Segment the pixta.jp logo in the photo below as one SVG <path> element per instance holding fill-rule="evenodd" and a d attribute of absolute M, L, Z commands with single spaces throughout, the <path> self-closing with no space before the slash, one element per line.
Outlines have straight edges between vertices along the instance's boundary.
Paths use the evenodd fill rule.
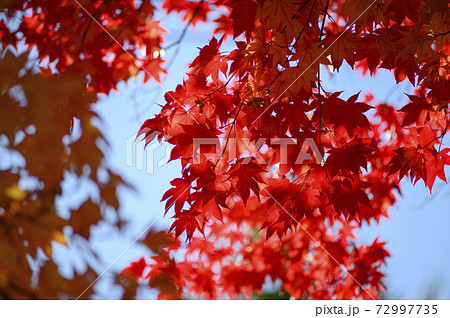
<path fill-rule="evenodd" d="M 280 164 L 288 164 L 288 147 L 291 146 L 300 144 L 296 138 L 261 138 L 256 141 L 253 141 L 248 138 L 241 138 L 237 139 L 233 138 L 229 138 L 225 144 L 227 148 L 222 147 L 219 138 L 193 138 L 193 164 L 201 164 L 205 153 L 201 151 L 201 146 L 210 146 L 207 148 L 215 148 L 216 152 L 208 155 L 211 158 L 221 158 L 224 151 L 228 151 L 228 160 L 230 161 L 241 158 L 237 154 L 237 149 L 245 149 L 246 157 L 242 163 L 247 165 L 253 157 L 259 164 L 268 164 L 262 155 L 261 150 L 266 145 L 279 150 Z M 295 165 L 301 165 L 305 161 L 313 160 L 313 155 L 315 156 L 315 160 L 319 163 L 323 163 L 323 157 L 313 138 L 307 138 L 301 143 L 301 147 L 295 157 Z"/>
<path fill-rule="evenodd" d="M 146 146 L 146 139 L 140 140 L 137 138 L 137 134 L 132 135 L 126 141 L 126 166 L 135 168 L 140 171 L 153 175 L 155 170 L 155 167 L 159 169 L 167 163 L 169 159 L 172 146 L 167 143 L 161 143 L 156 140 L 154 140 Z M 156 132 L 147 138 L 147 140 L 158 135 L 159 133 Z"/>

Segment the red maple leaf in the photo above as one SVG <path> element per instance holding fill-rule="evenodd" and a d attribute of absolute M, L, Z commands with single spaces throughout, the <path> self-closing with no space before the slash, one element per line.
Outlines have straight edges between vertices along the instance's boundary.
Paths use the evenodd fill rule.
<path fill-rule="evenodd" d="M 244 32 L 249 36 L 254 27 L 255 21 L 256 11 L 257 7 L 255 2 L 252 0 L 229 0 L 226 4 L 232 8 L 232 11 L 229 18 L 233 20 L 233 37 L 236 38 Z"/>
<path fill-rule="evenodd" d="M 258 183 L 264 182 L 260 174 L 265 170 L 258 165 L 253 159 L 247 163 L 247 158 L 242 158 L 237 161 L 231 168 L 227 173 L 230 177 L 229 178 L 232 182 L 233 186 L 242 199 L 245 205 L 250 195 L 250 189 L 259 197 L 259 187 Z"/>
<path fill-rule="evenodd" d="M 407 113 L 403 121 L 402 126 L 410 125 L 417 122 L 419 125 L 423 125 L 426 121 L 430 120 L 429 115 L 430 111 L 432 111 L 432 105 L 429 104 L 421 91 L 419 96 L 412 95 L 408 95 L 411 102 L 401 108 L 399 111 Z"/>
<path fill-rule="evenodd" d="M 339 172 L 345 175 L 349 175 L 351 173 L 358 175 L 363 167 L 367 171 L 368 155 L 373 151 L 370 147 L 360 139 L 353 139 L 347 143 L 344 147 L 338 149 L 332 148 L 328 151 L 329 155 L 326 161 L 326 167 L 328 167 L 331 174 L 333 176 L 337 175 Z"/>
<path fill-rule="evenodd" d="M 145 259 L 142 257 L 137 261 L 133 262 L 125 268 L 122 270 L 120 274 L 128 274 L 135 278 L 137 281 L 137 279 L 142 277 L 144 271 L 147 266 Z"/>
<path fill-rule="evenodd" d="M 185 203 L 190 201 L 190 192 L 191 182 L 185 179 L 181 178 L 177 178 L 171 181 L 171 185 L 174 187 L 166 191 L 161 200 L 162 201 L 167 200 L 165 207 L 165 215 L 172 205 L 175 205 L 174 210 L 175 208 L 175 213 L 179 213 L 183 207 Z"/>
<path fill-rule="evenodd" d="M 373 107 L 361 102 L 355 102 L 358 99 L 359 93 L 352 96 L 346 101 L 345 101 L 337 97 L 342 93 L 340 92 L 334 93 L 324 100 L 320 110 L 318 106 L 318 99 L 314 103 L 316 110 L 312 119 L 313 122 L 318 122 L 320 116 L 325 123 L 332 122 L 335 128 L 343 127 L 350 137 L 357 135 L 362 127 L 364 129 L 369 129 L 370 126 L 367 117 L 362 113 L 366 112 Z"/>
<path fill-rule="evenodd" d="M 203 226 L 199 223 L 198 217 L 201 213 L 193 209 L 185 210 L 176 213 L 173 217 L 175 219 L 169 231 L 175 230 L 175 236 L 178 238 L 185 230 L 187 236 L 186 241 L 191 240 L 195 230 L 197 230 L 204 235 L 203 230 Z"/>

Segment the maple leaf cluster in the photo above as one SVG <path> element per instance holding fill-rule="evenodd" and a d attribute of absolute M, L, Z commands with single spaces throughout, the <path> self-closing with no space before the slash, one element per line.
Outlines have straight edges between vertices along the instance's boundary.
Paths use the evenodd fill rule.
<path fill-rule="evenodd" d="M 281 281 L 281 288 L 294 298 L 326 299 L 376 298 L 382 290 L 382 267 L 388 254 L 382 242 L 375 241 L 370 245 L 357 244 L 353 232 L 364 222 L 378 222 L 395 202 L 400 180 L 408 174 L 414 183 L 421 179 L 431 190 L 437 176 L 446 182 L 444 167 L 450 163 L 449 148 L 440 149 L 449 124 L 447 107 L 449 99 L 449 5 L 441 1 L 411 1 L 405 11 L 401 1 L 337 1 L 239 0 L 225 3 L 230 9 L 231 31 L 223 30 L 224 37 L 233 36 L 237 47 L 229 53 L 221 53 L 222 39 L 212 38 L 191 64 L 185 80 L 175 91 L 166 94 L 166 103 L 156 117 L 145 122 L 140 132 L 149 144 L 157 136 L 174 145 L 170 160 L 181 160 L 182 172 L 163 197 L 167 210 L 174 208 L 172 229 L 176 238 L 184 233 L 187 243 L 182 260 L 153 259 L 147 262 L 148 276 L 137 275 L 142 282 L 159 274 L 151 268 L 162 266 L 173 273 L 172 282 L 179 281 L 188 294 L 200 295 L 205 298 L 252 296 L 261 292 L 265 280 Z M 378 69 L 390 69 L 397 82 L 407 80 L 417 88 L 408 104 L 398 109 L 386 104 L 371 104 L 370 98 L 361 98 L 358 93 L 344 100 L 338 92 L 328 92 L 320 79 L 320 65 L 327 66 L 338 72 L 344 61 L 352 67 L 374 75 Z M 216 140 L 214 148 L 200 149 L 200 161 L 193 152 L 197 138 Z M 296 161 L 308 138 L 313 140 L 319 152 Z M 180 294 L 160 290 L 160 297 L 179 298 Z M 297 140 L 283 148 L 272 140 Z M 343 274 L 341 265 L 349 271 Z"/>
<path fill-rule="evenodd" d="M 36 49 L 41 73 L 21 78 L 19 68 L 4 71 L 15 80 L 1 82 L 2 98 L 8 100 L 8 113 L 25 112 L 29 117 L 18 114 L 15 121 L 3 120 L 0 132 L 26 159 L 29 175 L 37 177 L 45 186 L 38 192 L 49 196 L 51 208 L 66 170 L 81 176 L 90 166 L 90 179 L 102 189 L 102 180 L 97 176 L 103 154 L 94 141 L 103 137 L 90 123 L 95 115 L 87 106 L 96 100 L 95 93 L 108 93 L 121 80 L 125 80 L 143 70 L 147 79 L 158 80 L 165 72 L 161 56 L 166 30 L 153 18 L 156 10 L 179 14 L 189 25 L 212 21 L 215 35 L 190 64 L 184 82 L 165 94 L 165 103 L 158 114 L 144 123 L 139 132 L 148 144 L 156 138 L 174 145 L 170 159 L 181 161 L 182 170 L 162 199 L 166 202 L 165 213 L 172 215 L 171 234 L 151 232 L 144 242 L 154 253 L 130 264 L 116 279 L 123 286 L 125 298 L 132 298 L 137 287 L 144 283 L 157 290 L 159 298 L 181 298 L 194 294 L 205 298 L 248 297 L 261 292 L 266 280 L 281 281 L 281 289 L 296 299 L 326 299 L 377 298 L 384 289 L 382 281 L 387 252 L 382 241 L 360 244 L 354 234 L 363 222 L 378 222 L 395 202 L 401 179 L 408 175 L 414 183 L 420 180 L 431 190 L 437 177 L 446 181 L 444 169 L 450 162 L 450 149 L 441 146 L 449 125 L 450 6 L 445 1 L 435 0 L 364 0 L 288 0 L 164 1 L 159 9 L 147 1 L 81 1 L 82 7 L 74 1 L 24 1 L 10 1 L 2 8 L 5 16 L 0 23 L 1 46 L 17 50 L 22 45 Z M 390 70 L 397 82 L 408 81 L 416 87 L 409 103 L 398 108 L 384 103 L 373 103 L 367 92 L 343 99 L 340 92 L 328 92 L 320 77 L 324 66 L 337 72 L 344 63 L 373 77 L 379 69 Z M 26 90 L 28 78 L 61 81 L 58 76 L 79 78 L 81 85 L 61 88 L 61 107 L 34 111 L 19 106 L 21 93 L 4 93 L 19 84 L 25 92 L 26 102 L 32 101 L 33 93 Z M 14 176 L 5 184 L 7 200 L 0 200 L 4 218 L 18 222 L 12 208 L 25 202 L 17 186 L 18 175 L 11 167 L 7 173 Z M 59 147 L 51 152 L 63 160 L 28 160 L 38 156 L 45 138 L 53 138 Z M 81 121 L 83 135 L 74 145 L 61 145 L 61 137 L 71 133 L 74 117 Z M 116 200 L 111 187 L 124 182 L 111 172 L 101 197 Z M 16 147 L 16 133 L 35 121 L 35 128 L 43 137 L 29 133 Z M 51 137 L 42 116 L 51 116 L 61 124 Z M 229 52 L 220 49 L 227 38 L 234 38 L 235 48 Z M 207 138 L 211 143 L 196 149 L 196 140 Z M 43 105 L 45 89 L 35 89 Z M 304 153 L 308 145 L 316 148 L 309 156 Z M 86 158 L 82 150 L 88 148 L 94 153 Z M 29 216 L 31 202 L 22 210 Z M 100 207 L 102 200 L 85 205 Z M 279 140 L 296 140 L 283 146 Z M 50 164 L 57 174 L 47 174 Z M 4 61 L 2 67 L 18 64 Z M 2 54 L 2 60 L 16 58 Z M 84 227 L 79 233 L 89 235 Z M 180 235 L 188 244 L 181 244 Z"/>

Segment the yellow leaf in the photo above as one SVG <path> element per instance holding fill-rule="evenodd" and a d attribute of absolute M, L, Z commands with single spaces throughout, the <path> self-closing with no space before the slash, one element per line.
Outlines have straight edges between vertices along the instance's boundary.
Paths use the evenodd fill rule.
<path fill-rule="evenodd" d="M 20 201 L 25 199 L 27 195 L 27 192 L 23 190 L 19 187 L 17 183 L 13 185 L 7 188 L 6 187 L 5 193 L 8 197 L 15 200 Z"/>
<path fill-rule="evenodd" d="M 61 231 L 55 231 L 53 234 L 53 240 L 58 243 L 63 245 L 67 246 L 67 242 L 64 235 Z"/>
<path fill-rule="evenodd" d="M 52 248 L 51 244 L 49 244 L 45 246 L 44 245 L 43 250 L 47 257 L 48 256 L 50 259 L 52 256 Z"/>

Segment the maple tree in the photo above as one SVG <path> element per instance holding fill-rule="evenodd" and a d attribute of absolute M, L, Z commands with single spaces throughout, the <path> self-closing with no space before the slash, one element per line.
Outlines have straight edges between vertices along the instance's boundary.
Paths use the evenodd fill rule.
<path fill-rule="evenodd" d="M 2 3 L 3 15 L 0 22 L 2 111 L 0 134 L 7 138 L 6 148 L 22 155 L 26 163 L 1 169 L 0 216 L 3 243 L 0 285 L 2 298 L 59 297 L 58 291 L 71 298 L 87 282 L 84 274 L 75 285 L 59 275 L 51 260 L 42 265 L 40 278 L 50 275 L 61 278 L 52 286 L 30 287 L 31 271 L 26 256 L 36 257 L 39 248 L 50 257 L 52 241 L 71 245 L 62 228 L 71 227 L 74 233 L 89 239 L 89 226 L 102 219 L 101 211 L 119 209 L 115 188 L 126 183 L 109 169 L 97 141 L 105 138 L 91 120 L 98 117 L 90 106 L 102 94 L 116 88 L 117 83 L 144 71 L 146 80 L 160 80 L 165 71 L 161 55 L 166 31 L 154 16 L 159 9 L 166 14 L 179 14 L 189 26 L 207 22 L 214 24 L 214 37 L 199 50 L 182 83 L 166 95 L 158 115 L 144 122 L 138 134 L 149 144 L 155 139 L 173 144 L 170 160 L 180 160 L 183 169 L 161 200 L 166 202 L 165 213 L 174 219 L 168 233 L 150 231 L 143 241 L 154 253 L 128 265 L 116 279 L 124 288 L 124 298 L 132 298 L 138 285 L 145 284 L 158 291 L 158 298 L 182 298 L 189 294 L 206 298 L 248 298 L 261 293 L 266 280 L 281 281 L 281 289 L 296 299 L 373 299 L 383 292 L 383 269 L 388 252 L 378 239 L 368 245 L 357 242 L 354 232 L 365 222 L 372 223 L 388 216 L 389 209 L 395 202 L 401 179 L 408 175 L 413 183 L 421 180 L 431 191 L 437 177 L 446 181 L 444 167 L 450 164 L 450 150 L 441 144 L 449 126 L 450 5 L 444 0 L 300 0 L 163 1 L 159 8 L 149 1 L 74 1 L 10 0 Z M 320 78 L 325 66 L 337 73 L 344 62 L 368 76 L 376 76 L 378 69 L 389 69 L 397 82 L 408 81 L 416 88 L 408 104 L 398 108 L 385 103 L 374 103 L 369 91 L 343 99 L 340 92 L 329 92 Z M 64 219 L 57 213 L 55 203 L 67 172 L 77 178 L 90 180 L 99 190 L 98 197 L 89 199 Z M 26 66 L 31 54 L 17 54 L 24 48 L 38 51 L 38 67 Z M 297 160 L 311 139 L 319 150 Z M 34 178 L 37 185 L 26 190 L 19 186 L 21 178 Z M 216 141 L 214 147 L 210 144 L 195 151 L 198 138 Z M 233 38 L 236 48 L 229 52 L 220 50 L 224 42 Z M 279 140 L 296 140 L 284 147 Z M 49 118 L 59 123 L 50 129 Z M 27 240 L 25 248 L 16 246 Z M 7 255 L 16 255 L 6 263 Z"/>

